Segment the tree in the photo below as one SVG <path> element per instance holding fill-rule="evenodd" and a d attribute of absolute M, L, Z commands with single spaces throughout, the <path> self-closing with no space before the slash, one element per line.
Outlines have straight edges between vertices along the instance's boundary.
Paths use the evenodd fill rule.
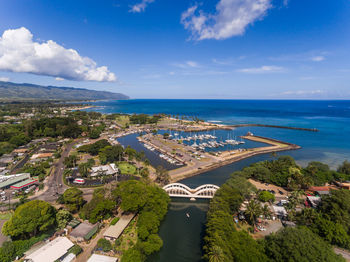
<path fill-rule="evenodd" d="M 208 254 L 209 258 L 209 262 L 221 262 L 226 260 L 225 256 L 222 250 L 219 246 L 212 246 Z"/>
<path fill-rule="evenodd" d="M 245 214 L 248 219 L 249 222 L 255 226 L 256 221 L 258 217 L 262 214 L 262 210 L 259 202 L 253 199 L 254 200 L 249 201 L 247 205 L 246 206 Z"/>
<path fill-rule="evenodd" d="M 79 163 L 78 169 L 81 176 L 86 177 L 87 177 L 87 176 L 89 173 L 90 166 L 89 163 L 81 163 L 80 165 Z"/>
<path fill-rule="evenodd" d="M 108 252 L 108 251 L 112 250 L 112 245 L 110 241 L 104 238 L 100 238 L 102 239 L 99 239 L 97 243 L 97 247 L 102 249 L 104 252 Z"/>
<path fill-rule="evenodd" d="M 75 154 L 73 154 L 67 157 L 65 157 L 64 161 L 64 165 L 69 168 L 75 167 L 77 163 L 78 159 L 78 156 Z"/>
<path fill-rule="evenodd" d="M 272 213 L 268 205 L 266 203 L 262 208 L 262 214 L 266 219 L 270 219 L 272 214 Z"/>
<path fill-rule="evenodd" d="M 170 135 L 168 134 L 170 133 L 164 133 L 163 136 L 164 139 L 168 139 Z"/>
<path fill-rule="evenodd" d="M 121 208 L 125 211 L 135 212 L 140 210 L 145 204 L 147 199 L 147 189 L 146 185 L 139 181 L 133 180 L 128 180 L 130 181 L 121 182 L 113 194 L 118 198 L 121 200 Z"/>
<path fill-rule="evenodd" d="M 81 208 L 85 201 L 84 200 L 82 194 L 83 196 L 83 192 L 80 190 L 76 188 L 70 188 L 66 190 L 63 195 L 63 200 L 67 207 L 70 212 L 76 212 Z"/>
<path fill-rule="evenodd" d="M 123 253 L 122 259 L 121 257 L 121 262 L 142 262 L 144 261 L 144 257 L 140 251 L 138 249 L 134 248 L 131 248 L 127 250 Z"/>
<path fill-rule="evenodd" d="M 267 191 L 263 190 L 264 191 L 260 191 L 258 195 L 258 199 L 262 202 L 269 202 L 269 201 L 273 202 L 275 201 L 275 197 L 274 194 L 271 193 Z"/>
<path fill-rule="evenodd" d="M 161 238 L 156 234 L 150 234 L 146 241 L 142 242 L 141 243 L 141 249 L 144 254 L 148 256 L 149 255 L 160 250 L 163 245 L 163 242 Z"/>
<path fill-rule="evenodd" d="M 150 234 L 154 234 L 158 232 L 158 228 L 160 224 L 160 221 L 155 213 L 151 212 L 142 212 L 139 217 L 137 224 L 138 228 L 138 235 L 140 239 L 145 240 Z"/>
<path fill-rule="evenodd" d="M 62 229 L 63 228 L 67 225 L 70 220 L 71 222 L 72 217 L 71 213 L 69 211 L 62 209 L 56 213 L 56 220 L 58 228 Z"/>
<path fill-rule="evenodd" d="M 313 233 L 309 229 L 302 227 L 298 228 L 286 228 L 278 232 L 279 233 L 267 236 L 264 242 L 265 252 L 272 261 L 281 262 L 285 261 L 296 262 L 302 262 L 335 261 L 345 261 L 342 257 L 335 254 L 330 245 L 323 241 L 320 237 Z"/>
<path fill-rule="evenodd" d="M 19 206 L 15 211 L 11 219 L 6 222 L 3 227 L 2 231 L 5 235 L 9 235 L 14 238 L 26 238 L 38 235 L 39 233 L 47 231 L 55 225 L 56 217 L 56 212 L 55 208 L 48 203 L 44 201 L 38 200 L 34 200 Z"/>
<path fill-rule="evenodd" d="M 350 162 L 346 160 L 342 163 L 341 167 L 340 165 L 337 171 L 344 174 L 349 175 L 350 175 Z"/>
<path fill-rule="evenodd" d="M 163 185 L 165 185 L 169 183 L 170 179 L 170 177 L 168 173 L 168 169 L 167 171 L 164 167 L 160 166 L 157 166 L 156 171 L 156 179 L 155 181 L 160 184 Z"/>

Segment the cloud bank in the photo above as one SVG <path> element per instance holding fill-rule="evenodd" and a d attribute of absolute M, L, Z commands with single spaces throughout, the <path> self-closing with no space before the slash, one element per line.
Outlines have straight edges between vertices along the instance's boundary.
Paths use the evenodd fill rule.
<path fill-rule="evenodd" d="M 271 66 L 265 65 L 260 67 L 254 68 L 247 68 L 239 69 L 236 71 L 243 73 L 257 74 L 266 73 L 277 73 L 284 72 L 285 70 L 285 68 L 277 66 Z"/>
<path fill-rule="evenodd" d="M 181 22 L 184 26 L 187 29 L 192 33 L 192 38 L 196 40 L 213 39 L 220 40 L 244 34 L 247 26 L 264 17 L 269 9 L 272 8 L 271 0 L 220 0 L 216 6 L 216 14 L 205 14 L 202 10 L 198 10 L 198 5 L 193 6 L 182 13 Z"/>
<path fill-rule="evenodd" d="M 130 12 L 137 13 L 144 12 L 146 8 L 150 3 L 154 2 L 154 0 L 142 0 L 141 2 L 132 6 L 131 7 Z"/>
<path fill-rule="evenodd" d="M 96 62 L 89 58 L 80 56 L 76 50 L 72 49 L 67 49 L 51 40 L 41 43 L 33 41 L 33 36 L 28 29 L 21 27 L 22 28 L 6 30 L 0 38 L 0 70 L 16 72 L 22 72 L 55 77 L 61 79 L 80 81 L 86 81 L 111 82 L 116 81 L 116 77 L 114 73 L 110 72 L 106 66 L 97 67 Z"/>

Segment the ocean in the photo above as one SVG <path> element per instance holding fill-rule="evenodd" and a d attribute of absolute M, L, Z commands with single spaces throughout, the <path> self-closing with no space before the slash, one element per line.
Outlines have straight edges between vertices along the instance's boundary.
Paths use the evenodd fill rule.
<path fill-rule="evenodd" d="M 280 155 L 292 155 L 300 165 L 304 166 L 311 161 L 321 161 L 328 164 L 331 168 L 335 169 L 345 160 L 350 160 L 350 101 L 292 101 L 262 100 L 138 100 L 109 101 L 99 101 L 92 104 L 99 107 L 88 109 L 104 113 L 139 113 L 152 114 L 163 113 L 173 115 L 195 117 L 208 121 L 225 124 L 264 124 L 308 128 L 317 128 L 320 132 L 315 132 L 285 129 L 261 127 L 244 127 L 234 130 L 235 135 L 239 136 L 250 131 L 257 135 L 273 138 L 296 144 L 303 148 L 297 150 L 277 153 Z M 206 213 L 208 208 L 208 201 L 203 200 L 191 201 L 184 199 L 173 199 L 170 204 L 168 213 L 161 225 L 159 233 L 163 241 L 162 249 L 148 258 L 146 262 L 202 262 L 202 251 L 203 237 L 205 233 Z M 226 181 L 233 172 L 241 169 L 255 162 L 275 158 L 270 153 L 253 157 L 212 170 L 196 176 L 179 181 L 193 188 L 203 184 L 215 184 L 219 186 Z M 142 145 L 138 144 L 135 134 L 119 140 L 123 145 L 129 144 L 138 150 L 142 150 Z M 153 164 L 162 164 L 161 160 L 147 152 Z M 185 216 L 188 212 L 190 217 Z"/>
<path fill-rule="evenodd" d="M 320 130 L 318 133 L 313 132 L 261 127 L 249 127 L 239 128 L 239 133 L 250 131 L 258 135 L 274 138 L 300 145 L 302 149 L 297 151 L 289 152 L 297 161 L 301 165 L 305 165 L 311 161 L 321 161 L 327 163 L 334 169 L 345 160 L 350 158 L 350 101 L 327 101 L 297 100 L 182 100 L 150 99 L 132 99 L 130 100 L 98 101 L 91 104 L 99 107 L 88 109 L 104 113 L 139 113 L 152 114 L 163 113 L 178 116 L 183 116 L 196 117 L 208 121 L 225 124 L 241 124 L 252 123 L 289 126 L 311 128 L 316 128 Z"/>

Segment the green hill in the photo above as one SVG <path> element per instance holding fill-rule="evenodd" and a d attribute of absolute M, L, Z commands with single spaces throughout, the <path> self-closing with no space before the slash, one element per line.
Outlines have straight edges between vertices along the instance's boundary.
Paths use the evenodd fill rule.
<path fill-rule="evenodd" d="M 129 97 L 123 94 L 104 91 L 88 90 L 89 89 L 67 87 L 47 86 L 43 86 L 25 83 L 21 84 L 9 82 L 4 82 L 0 81 L 0 101 L 21 101 L 44 100 L 75 100 L 94 100 L 115 99 L 113 100 L 129 99 Z"/>

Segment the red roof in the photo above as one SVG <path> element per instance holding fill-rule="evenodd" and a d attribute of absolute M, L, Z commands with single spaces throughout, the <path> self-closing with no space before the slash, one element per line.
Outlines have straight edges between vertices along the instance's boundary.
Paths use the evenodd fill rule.
<path fill-rule="evenodd" d="M 19 187 L 15 186 L 11 186 L 11 188 L 18 189 L 20 189 L 24 187 L 28 186 L 37 182 L 37 180 L 35 180 L 33 181 L 28 183 L 20 186 Z"/>
<path fill-rule="evenodd" d="M 318 187 L 314 186 L 312 187 L 311 187 L 307 190 L 314 191 L 330 191 L 331 188 L 328 186 L 322 186 Z"/>

